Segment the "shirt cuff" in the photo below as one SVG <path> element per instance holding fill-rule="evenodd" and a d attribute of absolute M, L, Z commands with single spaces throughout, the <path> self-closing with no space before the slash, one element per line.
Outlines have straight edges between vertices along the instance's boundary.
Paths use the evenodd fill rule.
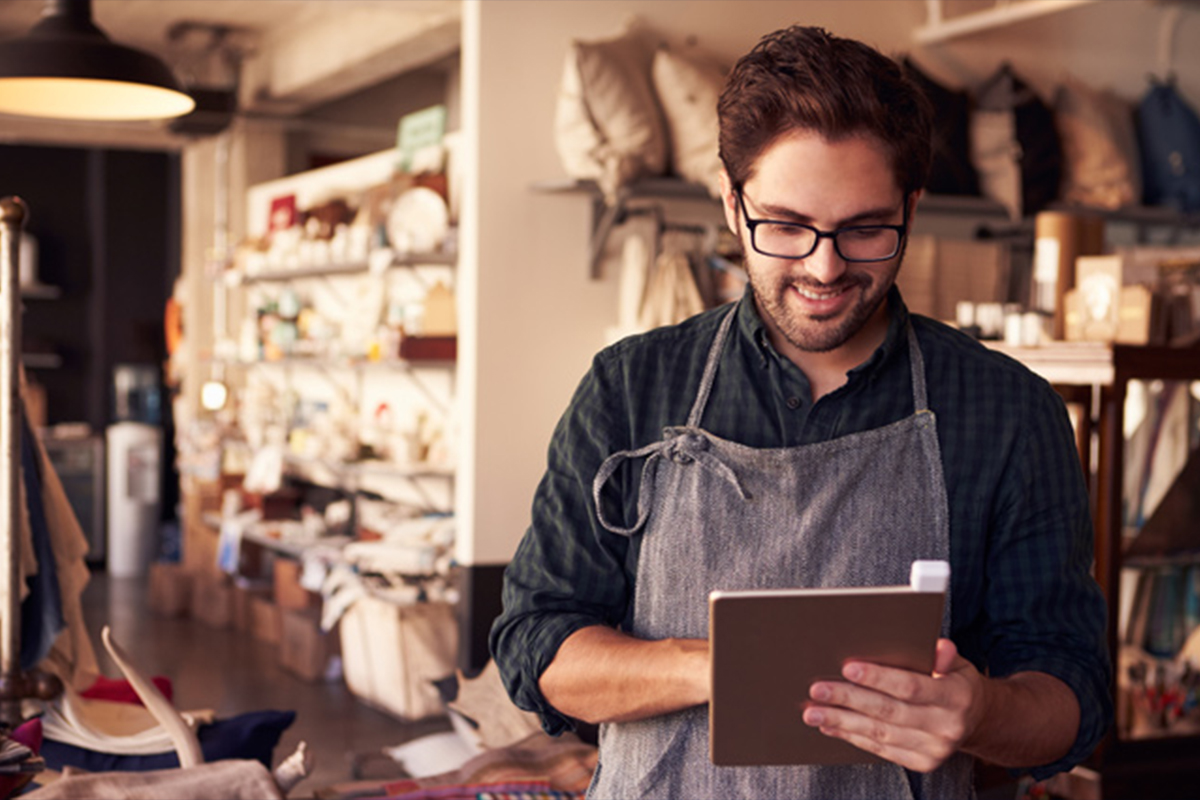
<path fill-rule="evenodd" d="M 1007 672 L 1007 674 L 1030 671 L 1045 673 L 1063 681 L 1074 693 L 1080 706 L 1080 722 L 1075 742 L 1065 756 L 1052 763 L 1009 771 L 1015 776 L 1027 774 L 1039 781 L 1069 770 L 1089 757 L 1107 732 L 1113 717 L 1113 705 L 1108 686 L 1108 669 L 1088 670 L 1074 662 L 1053 658 L 1044 658 L 1024 662 Z M 1104 677 L 1098 681 L 1097 673 Z"/>
<path fill-rule="evenodd" d="M 563 642 L 576 631 L 586 627 L 604 624 L 599 620 L 590 616 L 575 614 L 557 614 L 543 618 L 527 644 L 517 656 L 518 676 L 510 688 L 510 695 L 517 706 L 538 715 L 543 729 L 548 735 L 557 736 L 566 731 L 574 731 L 576 727 L 574 719 L 563 714 L 548 702 L 542 693 L 538 683 L 542 674 L 553 660 Z"/>

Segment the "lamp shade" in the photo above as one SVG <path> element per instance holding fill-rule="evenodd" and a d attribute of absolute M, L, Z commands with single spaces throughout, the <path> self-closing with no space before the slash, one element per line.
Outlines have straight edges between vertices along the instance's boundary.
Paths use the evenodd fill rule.
<path fill-rule="evenodd" d="M 117 44 L 92 22 L 90 0 L 48 0 L 42 18 L 23 37 L 0 44 L 0 113 L 63 119 L 98 120 L 141 120 L 174 117 L 191 111 L 195 101 L 182 89 L 166 64 L 148 53 Z"/>

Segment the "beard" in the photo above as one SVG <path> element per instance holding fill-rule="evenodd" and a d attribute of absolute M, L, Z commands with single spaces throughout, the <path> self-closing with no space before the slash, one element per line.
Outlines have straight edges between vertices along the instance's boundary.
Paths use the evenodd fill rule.
<path fill-rule="evenodd" d="M 802 277 L 794 277 L 780 270 L 756 267 L 747 259 L 746 265 L 752 289 L 765 322 L 794 347 L 805 352 L 823 353 L 838 349 L 855 337 L 883 304 L 899 270 L 903 255 L 902 251 L 886 269 L 862 270 L 861 265 L 849 264 L 841 277 L 833 284 L 824 284 Z M 854 296 L 849 306 L 831 314 L 808 314 L 798 308 L 794 295 L 798 288 L 824 293 L 845 291 Z"/>

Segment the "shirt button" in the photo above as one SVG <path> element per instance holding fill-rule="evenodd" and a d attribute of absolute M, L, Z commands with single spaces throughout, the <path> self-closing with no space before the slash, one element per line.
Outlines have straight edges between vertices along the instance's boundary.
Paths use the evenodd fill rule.
<path fill-rule="evenodd" d="M 785 401 L 787 405 L 790 409 L 794 410 L 800 407 L 801 403 L 800 397 L 792 396 Z"/>

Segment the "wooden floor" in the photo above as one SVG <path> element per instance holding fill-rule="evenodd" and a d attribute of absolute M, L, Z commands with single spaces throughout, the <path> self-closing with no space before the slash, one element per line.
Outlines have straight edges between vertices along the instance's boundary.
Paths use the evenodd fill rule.
<path fill-rule="evenodd" d="M 352 696 L 341 681 L 316 684 L 302 681 L 278 667 L 276 647 L 235 631 L 213 629 L 191 619 L 169 619 L 154 615 L 147 609 L 145 583 L 136 579 L 116 579 L 95 571 L 84 595 L 85 615 L 104 674 L 120 678 L 120 673 L 104 651 L 99 639 L 101 627 L 106 623 L 137 666 L 149 674 L 166 676 L 173 681 L 175 706 L 183 710 L 212 708 L 222 719 L 249 711 L 272 709 L 297 711 L 297 719 L 276 748 L 276 763 L 292 752 L 299 741 L 306 741 L 317 762 L 313 775 L 295 788 L 290 798 L 310 797 L 316 787 L 360 777 L 386 779 L 404 775 L 396 765 L 381 755 L 381 749 L 451 727 L 444 718 L 408 724 L 364 705 Z"/>

